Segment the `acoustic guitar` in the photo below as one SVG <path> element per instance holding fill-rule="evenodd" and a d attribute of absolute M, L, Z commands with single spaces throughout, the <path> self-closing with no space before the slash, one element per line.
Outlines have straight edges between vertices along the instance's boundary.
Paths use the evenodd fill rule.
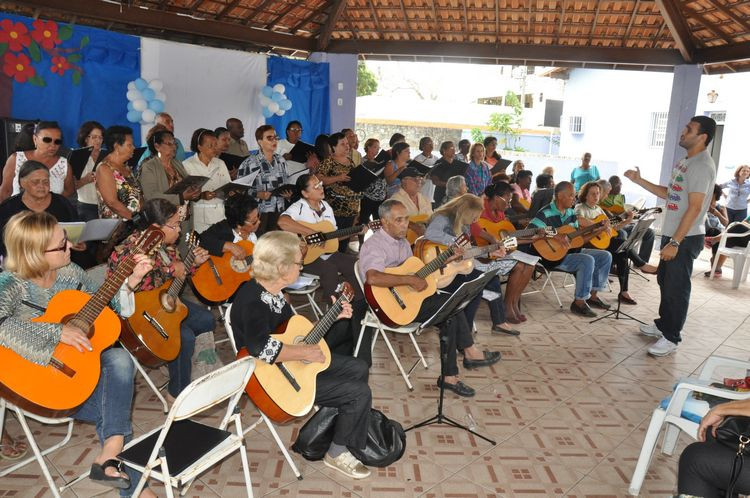
<path fill-rule="evenodd" d="M 600 221 L 587 227 L 577 229 L 571 225 L 565 225 L 556 229 L 558 234 L 563 234 L 568 238 L 570 245 L 566 248 L 556 238 L 546 238 L 540 239 L 532 243 L 537 252 L 543 259 L 554 262 L 562 260 L 565 257 L 569 250 L 582 247 L 586 241 L 586 238 L 604 225 L 604 221 Z"/>
<path fill-rule="evenodd" d="M 24 409 L 43 416 L 59 417 L 70 413 L 89 398 L 97 385 L 101 371 L 100 354 L 116 341 L 120 333 L 120 320 L 108 305 L 136 265 L 134 255 L 149 253 L 159 245 L 164 235 L 159 229 L 149 228 L 143 233 L 130 254 L 119 263 L 114 273 L 93 295 L 77 290 L 64 290 L 53 296 L 43 314 L 31 322 L 67 324 L 77 327 L 86 333 L 91 343 L 92 351 L 80 352 L 73 347 L 62 343 L 57 345 L 48 364 L 40 365 L 27 360 L 10 349 L 0 345 L 0 395 Z"/>
<path fill-rule="evenodd" d="M 493 222 L 484 218 L 479 218 L 478 225 L 498 240 L 509 237 L 519 239 L 527 239 L 537 235 L 540 229 L 538 226 L 520 230 L 516 230 L 515 226 L 509 221 L 505 220 L 498 222 Z M 546 236 L 553 237 L 558 232 L 552 227 L 546 225 L 543 229 Z M 477 246 L 484 246 L 490 243 L 479 236 L 475 242 Z"/>
<path fill-rule="evenodd" d="M 409 222 L 417 224 L 426 224 L 430 217 L 430 215 L 424 214 L 420 214 L 409 217 Z M 407 230 L 406 238 L 413 247 L 417 239 L 420 235 L 412 229 Z"/>
<path fill-rule="evenodd" d="M 180 326 L 188 313 L 187 307 L 178 299 L 187 277 L 183 276 L 167 282 L 155 289 L 135 293 L 135 313 L 130 317 L 122 320 L 122 329 L 119 340 L 139 361 L 142 365 L 152 368 L 156 368 L 165 363 L 174 360 L 178 356 L 181 346 Z M 197 234 L 192 232 L 187 235 L 187 249 L 183 262 L 186 269 L 192 267 L 195 257 L 194 250 L 197 245 Z"/>
<path fill-rule="evenodd" d="M 606 250 L 609 246 L 611 242 L 611 238 L 617 236 L 618 230 L 611 228 L 608 230 L 604 230 L 593 236 L 588 242 L 592 247 L 599 249 Z M 603 214 L 598 216 L 591 221 L 596 222 L 601 222 L 608 219 L 613 227 L 626 219 L 628 213 L 624 213 L 608 218 L 606 214 Z M 661 212 L 661 208 L 646 208 L 634 211 L 634 220 L 649 212 L 653 212 L 656 213 Z"/>
<path fill-rule="evenodd" d="M 427 281 L 427 286 L 423 291 L 418 291 L 408 285 L 400 285 L 393 287 L 381 287 L 365 284 L 365 296 L 370 306 L 382 322 L 390 326 L 402 326 L 413 322 L 418 314 L 424 300 L 437 292 L 438 275 L 437 270 L 445 266 L 447 260 L 454 255 L 457 247 L 469 243 L 468 237 L 463 233 L 452 245 L 442 252 L 432 261 L 426 264 L 417 257 L 410 257 L 399 266 L 385 269 L 385 273 L 396 275 L 415 275 Z"/>
<path fill-rule="evenodd" d="M 247 240 L 242 240 L 235 243 L 245 250 L 247 256 L 242 259 L 235 259 L 231 252 L 226 252 L 220 257 L 212 256 L 196 270 L 191 280 L 193 288 L 204 300 L 214 303 L 222 303 L 231 297 L 241 285 L 252 278 L 251 267 L 254 244 Z"/>
<path fill-rule="evenodd" d="M 299 221 L 297 222 L 317 232 L 303 237 L 307 245 L 307 252 L 303 260 L 305 264 L 309 264 L 315 261 L 323 254 L 331 254 L 337 252 L 339 248 L 339 239 L 349 237 L 360 232 L 366 227 L 374 231 L 381 228 L 381 224 L 380 220 L 375 220 L 366 224 L 362 224 L 343 229 L 335 230 L 332 224 L 329 221 L 325 220 L 317 223 L 310 223 Z"/>
<path fill-rule="evenodd" d="M 343 304 L 352 300 L 355 295 L 350 283 L 344 282 L 339 287 L 340 296 L 315 326 L 306 318 L 300 315 L 295 315 L 279 327 L 278 333 L 271 336 L 284 344 L 319 344 L 326 360 L 322 363 L 312 363 L 300 361 L 294 361 L 270 364 L 263 361 L 257 361 L 255 369 L 245 390 L 258 409 L 275 422 L 284 423 L 307 414 L 313 407 L 316 391 L 316 376 L 330 366 L 331 352 L 323 338 L 342 311 Z M 242 348 L 236 357 L 240 358 L 250 355 L 246 349 Z"/>
<path fill-rule="evenodd" d="M 479 247 L 475 247 L 466 249 L 460 258 L 447 264 L 438 270 L 438 275 L 437 288 L 443 288 L 449 285 L 455 278 L 459 274 L 468 274 L 472 272 L 474 268 L 474 258 L 481 258 L 501 248 L 505 248 L 509 252 L 517 247 L 517 239 L 513 237 L 508 237 L 501 240 L 500 242 Z M 426 263 L 431 262 L 447 249 L 447 246 L 423 239 L 418 239 L 415 245 L 414 254 Z"/>

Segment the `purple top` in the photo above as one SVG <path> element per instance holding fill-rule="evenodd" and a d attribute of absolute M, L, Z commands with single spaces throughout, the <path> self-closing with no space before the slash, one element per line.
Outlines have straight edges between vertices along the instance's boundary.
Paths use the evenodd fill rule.
<path fill-rule="evenodd" d="M 465 178 L 468 192 L 478 196 L 482 195 L 486 186 L 492 182 L 492 176 L 488 165 L 483 160 L 478 165 L 472 161 L 466 171 Z"/>
<path fill-rule="evenodd" d="M 383 229 L 378 230 L 364 242 L 360 250 L 359 271 L 363 284 L 366 280 L 366 275 L 368 270 L 373 269 L 383 273 L 386 268 L 399 266 L 407 259 L 413 255 L 409 242 L 405 239 L 394 239 Z"/>

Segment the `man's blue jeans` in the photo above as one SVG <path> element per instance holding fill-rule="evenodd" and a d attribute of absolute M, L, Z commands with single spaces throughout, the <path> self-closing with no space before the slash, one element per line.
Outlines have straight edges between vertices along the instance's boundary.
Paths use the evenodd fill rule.
<path fill-rule="evenodd" d="M 583 249 L 579 253 L 569 253 L 556 268 L 556 269 L 575 274 L 576 285 L 575 292 L 575 299 L 590 299 L 592 291 L 600 291 L 606 289 L 608 280 L 608 275 L 612 260 L 611 254 L 606 251 L 595 249 Z"/>

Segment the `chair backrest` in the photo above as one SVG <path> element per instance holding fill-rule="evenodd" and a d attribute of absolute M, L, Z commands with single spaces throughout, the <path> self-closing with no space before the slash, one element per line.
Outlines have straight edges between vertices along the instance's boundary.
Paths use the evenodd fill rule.
<path fill-rule="evenodd" d="M 244 390 L 254 370 L 255 360 L 251 357 L 245 357 L 207 374 L 194 381 L 182 391 L 175 401 L 168 416 L 168 421 L 185 419 L 216 405 L 235 395 L 239 396 Z"/>
<path fill-rule="evenodd" d="M 359 260 L 356 260 L 354 264 L 354 271 L 355 277 L 359 286 L 363 293 L 364 293 L 364 285 L 361 278 L 359 270 Z"/>
<path fill-rule="evenodd" d="M 106 277 L 108 268 L 108 264 L 102 264 L 89 268 L 86 272 L 87 276 L 92 279 L 93 283 L 98 287 L 104 284 Z"/>
<path fill-rule="evenodd" d="M 229 303 L 225 311 L 224 318 L 224 324 L 228 339 L 234 353 L 236 357 L 238 350 L 236 344 L 232 326 L 231 321 L 231 312 L 233 303 Z"/>

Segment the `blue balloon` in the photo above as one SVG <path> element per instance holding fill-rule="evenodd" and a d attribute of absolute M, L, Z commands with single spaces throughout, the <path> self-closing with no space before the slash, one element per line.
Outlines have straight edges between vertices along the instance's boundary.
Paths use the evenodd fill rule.
<path fill-rule="evenodd" d="M 153 100 L 155 96 L 155 91 L 150 88 L 146 88 L 141 92 L 144 99 L 148 101 L 149 101 Z"/>
<path fill-rule="evenodd" d="M 138 90 L 142 90 L 148 87 L 148 83 L 142 78 L 139 78 L 134 81 L 135 85 Z"/>
<path fill-rule="evenodd" d="M 127 113 L 127 120 L 132 123 L 136 123 L 140 121 L 141 119 L 141 112 L 134 110 L 132 110 Z"/>
<path fill-rule="evenodd" d="M 284 100 L 279 101 L 279 106 L 281 110 L 287 111 L 291 109 L 292 107 L 292 103 L 291 101 L 287 99 L 282 99 Z"/>
<path fill-rule="evenodd" d="M 262 88 L 261 93 L 265 96 L 269 98 L 271 98 L 271 97 L 273 93 L 273 89 L 269 86 L 268 87 L 267 85 Z"/>
<path fill-rule="evenodd" d="M 156 99 L 158 100 L 151 100 L 148 105 L 150 110 L 151 108 L 155 113 L 159 113 L 163 111 L 165 106 L 163 101 Z"/>
<path fill-rule="evenodd" d="M 128 101 L 127 106 L 128 111 L 132 111 L 134 110 L 132 101 Z"/>
<path fill-rule="evenodd" d="M 279 102 L 282 100 L 284 100 L 284 96 L 281 93 L 277 92 L 273 92 L 271 98 L 274 101 Z"/>
<path fill-rule="evenodd" d="M 267 108 L 268 107 L 263 107 L 262 112 L 263 116 L 266 118 L 270 118 L 274 113 Z"/>

